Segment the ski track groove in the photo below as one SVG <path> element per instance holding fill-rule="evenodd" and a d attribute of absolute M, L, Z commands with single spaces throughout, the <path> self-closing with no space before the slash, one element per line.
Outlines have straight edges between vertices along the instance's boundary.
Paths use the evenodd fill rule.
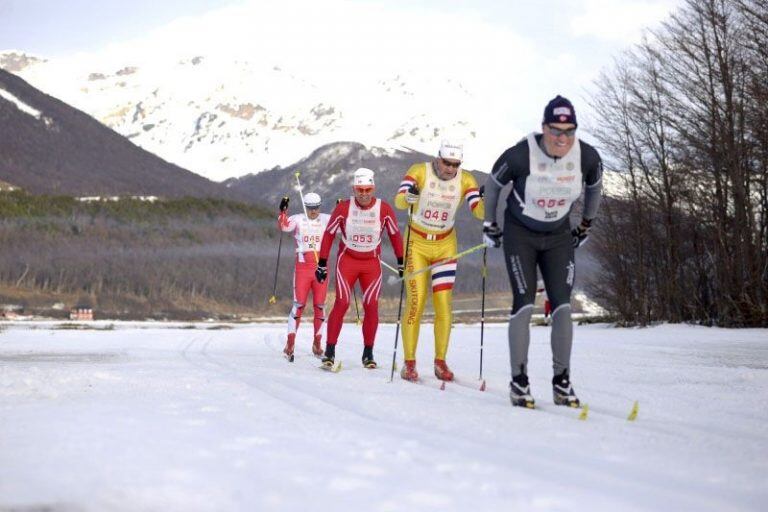
<path fill-rule="evenodd" d="M 427 442 L 423 438 L 420 443 L 429 445 L 430 452 L 444 452 L 446 446 L 457 446 L 475 453 L 484 453 L 484 460 L 498 467 L 510 467 L 506 453 L 515 453 L 517 457 L 525 457 L 525 461 L 520 461 L 519 467 L 528 469 L 535 468 L 536 474 L 578 474 L 584 485 L 592 487 L 606 485 L 621 487 L 624 496 L 633 495 L 640 501 L 649 493 L 659 492 L 655 482 L 657 475 L 653 470 L 634 468 L 635 476 L 642 476 L 642 481 L 638 479 L 628 482 L 617 474 L 617 469 L 612 462 L 599 462 L 599 467 L 585 467 L 577 463 L 571 463 L 569 468 L 564 468 L 564 461 L 553 448 L 539 447 L 550 452 L 549 457 L 542 457 L 540 452 L 533 456 L 521 454 L 514 443 L 506 442 L 492 452 L 487 452 L 487 444 L 466 438 L 458 439 L 449 431 L 438 429 L 433 425 L 406 425 L 384 417 L 361 412 L 349 406 L 341 399 L 333 399 L 298 388 L 293 376 L 270 376 L 283 391 L 267 391 L 254 383 L 253 379 L 242 376 L 252 374 L 251 368 L 242 370 L 232 364 L 223 362 L 207 352 L 210 339 L 200 352 L 212 367 L 225 370 L 228 374 L 269 397 L 306 413 L 307 401 L 294 398 L 286 400 L 284 390 L 295 396 L 303 396 L 332 407 L 335 412 L 331 413 L 326 406 L 320 409 L 337 419 L 340 412 L 348 419 L 373 425 L 365 429 L 380 431 L 382 426 L 386 426 L 386 435 L 394 441 L 409 439 L 426 430 L 430 430 L 433 439 Z M 548 417 L 583 424 L 587 429 L 591 418 L 584 422 L 577 421 L 580 409 L 550 409 L 549 404 L 533 410 L 519 410 L 520 413 L 537 415 L 545 411 Z M 664 491 L 681 508 L 700 508 L 704 505 L 697 497 L 673 489 L 674 485 Z M 465 396 L 480 395 L 488 393 L 488 389 L 484 392 L 464 386 L 447 383 L 444 391 L 434 387 L 428 392 L 457 393 Z M 501 397 L 508 402 L 508 395 L 496 392 L 488 395 L 486 406 L 499 409 L 497 400 L 491 401 L 490 397 Z M 435 462 L 431 457 L 411 455 L 415 459 L 425 466 Z M 618 423 L 631 423 L 609 414 L 608 418 Z M 503 409 L 514 414 L 517 409 L 508 404 Z M 727 506 L 727 502 L 721 502 L 711 510 Z M 547 480 L 541 479 L 541 485 L 553 485 Z M 365 373 L 373 373 L 378 370 L 359 369 Z M 276 364 L 293 364 L 281 359 Z M 321 414 L 317 411 L 312 411 L 316 416 Z M 706 505 L 712 505 L 711 499 Z M 593 411 L 590 405 L 590 416 Z"/>

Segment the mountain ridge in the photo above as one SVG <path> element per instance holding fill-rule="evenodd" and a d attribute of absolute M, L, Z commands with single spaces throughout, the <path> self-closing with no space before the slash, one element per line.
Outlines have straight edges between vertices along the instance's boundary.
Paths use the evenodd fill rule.
<path fill-rule="evenodd" d="M 202 197 L 210 196 L 244 200 L 238 193 L 164 160 L 136 146 L 124 137 L 105 126 L 87 114 L 37 89 L 18 76 L 0 69 L 0 130 L 5 134 L 0 140 L 0 179 L 35 194 L 94 195 L 153 195 L 171 197 L 191 196 Z"/>

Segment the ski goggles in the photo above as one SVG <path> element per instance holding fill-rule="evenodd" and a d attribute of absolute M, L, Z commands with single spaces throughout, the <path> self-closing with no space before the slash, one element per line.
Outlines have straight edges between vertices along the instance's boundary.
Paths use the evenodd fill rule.
<path fill-rule="evenodd" d="M 358 186 L 354 186 L 354 190 L 362 194 L 369 194 L 373 192 L 375 188 L 374 186 L 362 185 Z"/>
<path fill-rule="evenodd" d="M 455 162 L 447 160 L 443 158 L 440 158 L 441 161 L 443 165 L 448 167 L 457 169 L 461 166 L 461 162 Z"/>
<path fill-rule="evenodd" d="M 554 137 L 559 137 L 560 135 L 564 135 L 569 138 L 574 136 L 576 131 L 576 127 L 565 129 L 556 128 L 551 125 L 547 125 L 550 133 Z"/>

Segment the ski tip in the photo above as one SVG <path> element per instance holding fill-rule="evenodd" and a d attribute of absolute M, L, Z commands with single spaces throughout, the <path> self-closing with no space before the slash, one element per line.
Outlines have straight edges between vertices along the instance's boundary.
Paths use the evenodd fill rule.
<path fill-rule="evenodd" d="M 581 406 L 581 411 L 578 417 L 578 419 L 582 421 L 586 421 L 588 418 L 589 408 L 588 404 L 583 404 L 582 408 Z"/>
<path fill-rule="evenodd" d="M 337 361 L 331 369 L 331 370 L 333 373 L 337 373 L 341 371 L 342 367 L 342 363 L 341 361 Z"/>
<path fill-rule="evenodd" d="M 296 171 L 295 174 L 296 177 L 299 177 L 301 173 L 298 171 Z"/>
<path fill-rule="evenodd" d="M 485 391 L 486 389 L 486 381 L 484 380 L 482 380 L 482 382 L 479 388 L 480 391 Z"/>
<path fill-rule="evenodd" d="M 635 400 L 632 408 L 627 418 L 628 421 L 635 421 L 637 418 L 639 410 L 639 401 Z"/>
<path fill-rule="evenodd" d="M 440 388 L 441 391 L 445 390 L 446 387 L 445 382 L 446 381 L 442 381 Z"/>

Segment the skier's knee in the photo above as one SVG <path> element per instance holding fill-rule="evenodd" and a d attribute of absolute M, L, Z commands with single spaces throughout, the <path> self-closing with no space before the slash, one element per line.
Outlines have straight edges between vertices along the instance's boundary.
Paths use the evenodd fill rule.
<path fill-rule="evenodd" d="M 510 320 L 518 317 L 526 317 L 526 315 L 529 319 L 532 314 L 533 310 L 533 302 L 529 302 L 531 303 L 526 303 L 522 304 L 513 306 L 510 312 Z"/>
<path fill-rule="evenodd" d="M 292 311 L 292 315 L 296 318 L 300 317 L 303 311 L 304 305 L 303 303 L 295 302 L 293 304 Z"/>

